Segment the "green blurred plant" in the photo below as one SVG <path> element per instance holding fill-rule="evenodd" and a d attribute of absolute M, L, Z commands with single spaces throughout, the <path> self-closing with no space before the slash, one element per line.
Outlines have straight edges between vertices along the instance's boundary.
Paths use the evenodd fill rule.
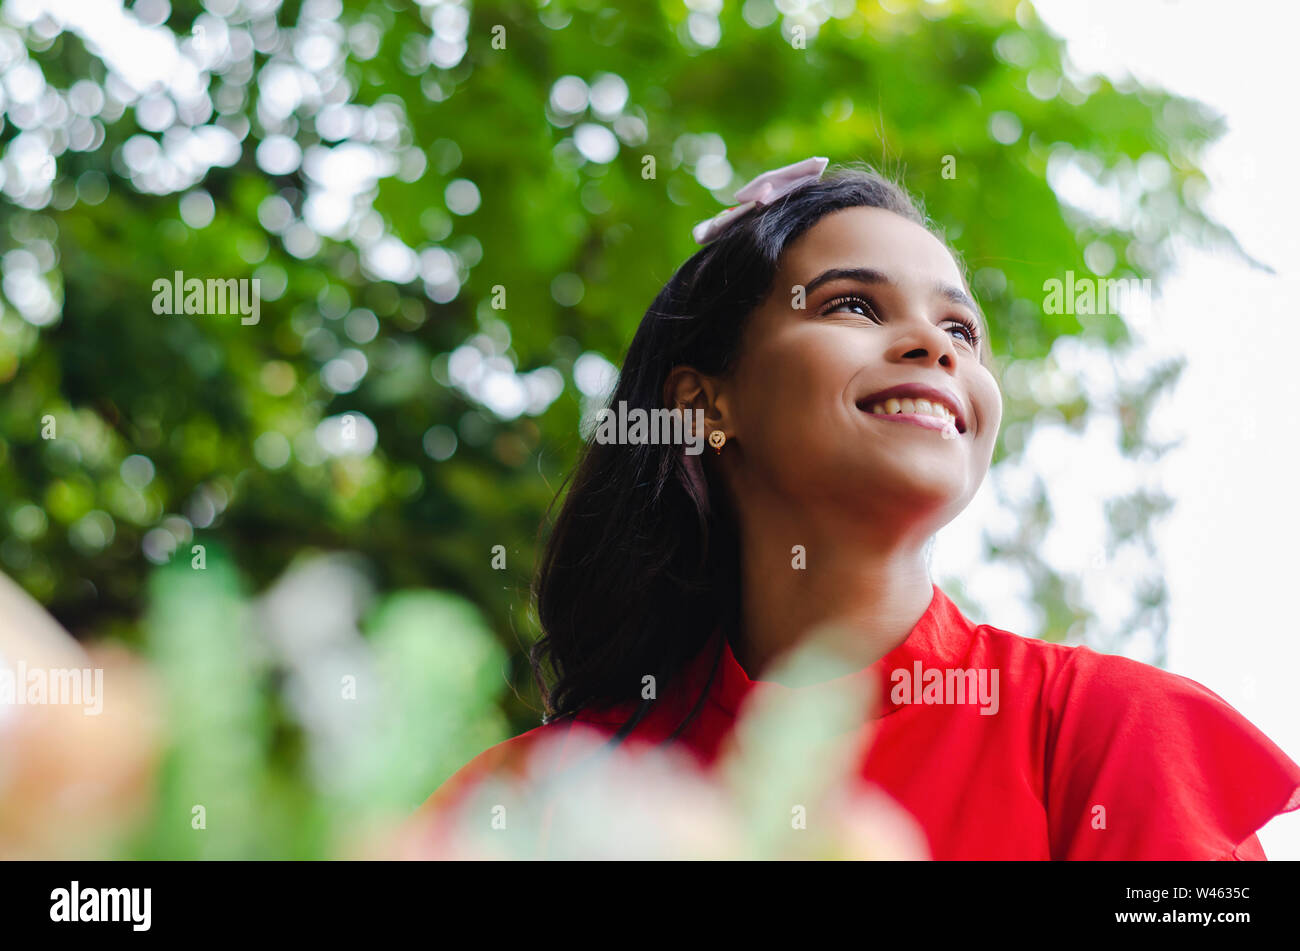
<path fill-rule="evenodd" d="M 155 572 L 146 622 L 148 655 L 165 688 L 166 753 L 159 777 L 159 805 L 132 852 L 142 858 L 324 858 L 359 848 L 374 830 L 405 820 L 436 786 L 473 755 L 509 735 L 495 702 L 504 685 L 504 655 L 478 611 L 458 596 L 436 591 L 402 591 L 379 597 L 359 631 L 357 611 L 368 602 L 366 582 L 349 560 L 322 556 L 304 558 L 256 600 L 243 596 L 239 577 L 226 555 L 213 550 L 201 571 L 179 561 Z"/>

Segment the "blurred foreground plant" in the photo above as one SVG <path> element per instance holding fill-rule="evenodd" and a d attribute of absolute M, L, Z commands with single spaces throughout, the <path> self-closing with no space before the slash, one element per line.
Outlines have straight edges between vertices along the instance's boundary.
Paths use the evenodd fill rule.
<path fill-rule="evenodd" d="M 131 829 L 150 815 L 154 778 L 159 753 L 160 709 L 154 677 L 135 656 L 107 645 L 83 649 L 42 608 L 6 576 L 0 572 L 0 859 L 110 858 L 122 848 Z M 52 681 L 82 672 L 103 671 L 93 703 L 48 702 L 55 697 L 33 692 L 34 681 Z"/>
<path fill-rule="evenodd" d="M 434 590 L 399 592 L 371 605 L 371 589 L 359 565 L 348 556 L 304 556 L 260 598 L 245 598 L 234 566 L 214 551 L 202 569 L 175 561 L 152 578 L 144 659 L 105 643 L 85 651 L 15 584 L 0 574 L 0 682 L 21 669 L 103 669 L 102 712 L 67 703 L 0 703 L 0 858 L 926 858 L 924 838 L 907 813 L 857 776 L 870 734 L 871 683 L 840 673 L 855 666 L 827 633 L 811 638 L 748 696 L 716 765 L 706 771 L 686 752 L 634 742 L 613 749 L 594 729 L 553 730 L 529 750 L 526 769 L 518 778 L 494 774 L 432 827 L 408 816 L 454 770 L 508 735 L 495 696 L 508 680 L 503 653 L 471 604 Z"/>
<path fill-rule="evenodd" d="M 0 574 L 0 681 L 22 668 L 104 668 L 103 713 L 89 717 L 79 705 L 0 703 L 0 857 L 169 858 L 323 858 L 354 853 L 379 829 L 405 817 L 460 764 L 507 734 L 495 700 L 507 680 L 504 656 L 474 607 L 457 596 L 429 590 L 392 593 L 371 606 L 371 590 L 357 563 L 344 556 L 305 556 L 257 600 L 244 598 L 236 569 L 218 552 L 210 552 L 201 570 L 180 559 L 159 570 L 151 581 L 144 658 L 105 644 L 85 651 L 18 587 Z"/>

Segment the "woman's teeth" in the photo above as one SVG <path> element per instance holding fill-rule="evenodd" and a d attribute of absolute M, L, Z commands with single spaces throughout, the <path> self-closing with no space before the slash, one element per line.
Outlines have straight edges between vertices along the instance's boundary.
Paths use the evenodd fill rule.
<path fill-rule="evenodd" d="M 899 399 L 891 398 L 881 403 L 874 404 L 869 411 L 873 414 L 882 414 L 886 415 L 904 413 L 932 416 L 947 421 L 954 421 L 955 417 L 944 405 L 923 399 L 914 400 L 909 398 Z"/>

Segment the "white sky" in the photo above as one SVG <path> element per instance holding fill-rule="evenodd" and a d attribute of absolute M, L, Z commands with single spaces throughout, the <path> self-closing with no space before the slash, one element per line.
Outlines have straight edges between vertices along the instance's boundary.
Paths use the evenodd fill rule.
<path fill-rule="evenodd" d="M 1248 2 L 1225 6 L 1203 0 L 1039 0 L 1034 4 L 1050 27 L 1068 41 L 1071 58 L 1084 69 L 1132 77 L 1205 102 L 1226 116 L 1229 130 L 1207 157 L 1213 190 L 1212 213 L 1238 236 L 1246 250 L 1278 272 L 1272 276 L 1230 261 L 1223 255 L 1186 253 L 1157 300 L 1149 335 L 1161 350 L 1180 349 L 1189 362 L 1173 398 L 1161 404 L 1162 425 L 1182 431 L 1185 442 L 1162 462 L 1163 484 L 1178 506 L 1162 523 L 1159 538 L 1171 595 L 1168 669 L 1203 683 L 1243 713 L 1291 757 L 1300 762 L 1300 692 L 1290 679 L 1300 671 L 1300 639 L 1284 600 L 1297 587 L 1291 539 L 1300 536 L 1300 513 L 1292 489 L 1298 453 L 1286 416 L 1300 400 L 1300 381 L 1285 346 L 1300 325 L 1296 313 L 1300 287 L 1300 190 L 1295 186 L 1294 156 L 1300 153 L 1300 135 L 1294 121 L 1295 57 L 1292 9 L 1284 4 Z M 1300 859 L 1300 811 L 1265 825 L 1259 836 L 1270 859 Z"/>

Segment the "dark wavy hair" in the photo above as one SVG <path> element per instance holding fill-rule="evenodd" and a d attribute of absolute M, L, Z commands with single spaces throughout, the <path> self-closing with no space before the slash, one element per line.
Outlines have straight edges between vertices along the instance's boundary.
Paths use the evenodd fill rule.
<path fill-rule="evenodd" d="M 533 588 L 543 635 L 530 652 L 530 664 L 546 705 L 545 723 L 585 710 L 628 703 L 639 698 L 643 676 L 651 673 L 664 690 L 718 630 L 735 631 L 740 609 L 738 535 L 733 510 L 707 454 L 688 455 L 681 444 L 602 444 L 589 438 L 541 557 Z M 665 409 L 663 387 L 671 368 L 686 363 L 707 374 L 724 374 L 732 367 L 748 316 L 769 294 L 783 251 L 829 212 L 860 206 L 887 209 L 942 236 L 905 189 L 862 163 L 832 166 L 823 176 L 741 216 L 680 266 L 647 309 L 626 355 L 610 404 L 650 410 Z M 617 737 L 633 728 L 651 702 L 645 700 Z M 675 735 L 698 713 L 709 684 Z M 555 679 L 547 690 L 543 667 L 549 660 Z"/>

